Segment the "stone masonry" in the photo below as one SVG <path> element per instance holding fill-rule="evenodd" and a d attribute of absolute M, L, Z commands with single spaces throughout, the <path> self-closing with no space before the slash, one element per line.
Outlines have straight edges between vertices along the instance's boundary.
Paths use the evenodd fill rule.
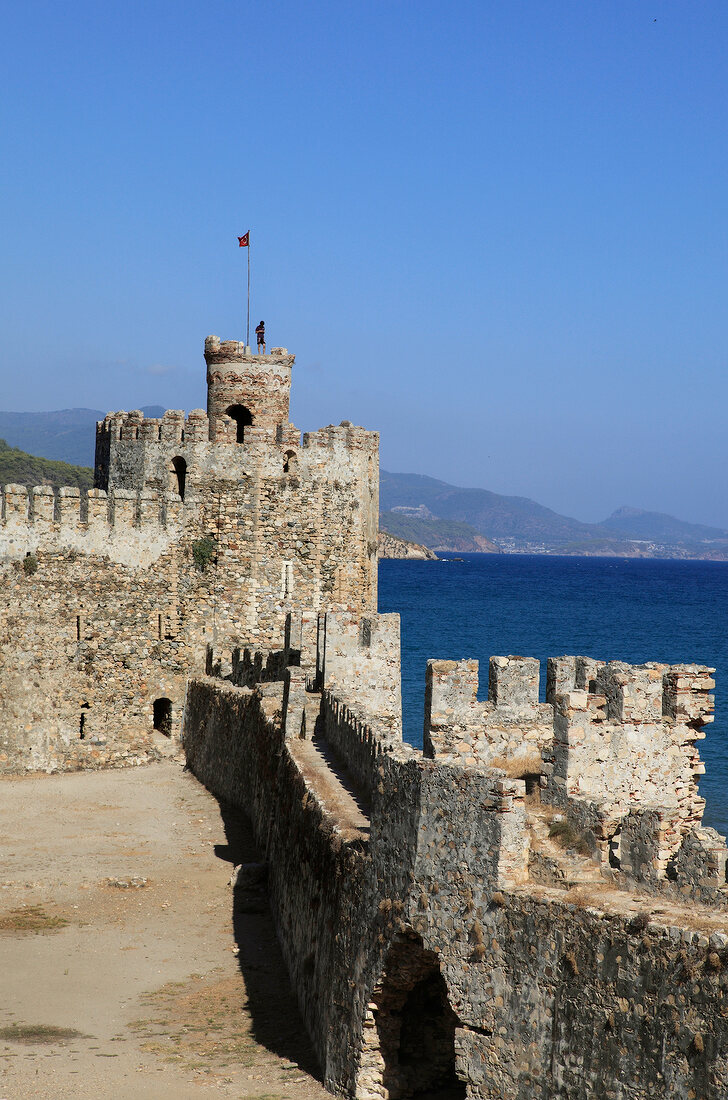
<path fill-rule="evenodd" d="M 207 645 L 229 648 L 272 643 L 280 637 L 287 612 L 298 607 L 341 607 L 360 614 L 376 608 L 378 497 L 378 434 L 345 423 L 302 435 L 288 420 L 293 356 L 281 347 L 264 356 L 252 355 L 243 344 L 206 339 L 208 408 L 185 414 L 173 410 L 156 420 L 135 412 L 110 413 L 97 427 L 95 489 L 84 495 L 77 490 L 5 486 L 0 498 L 0 770 L 14 771 L 138 763 L 164 749 L 165 735 L 178 736 L 188 676 L 205 671 Z"/>
<path fill-rule="evenodd" d="M 712 711 L 710 670 L 699 666 L 634 666 L 563 657 L 549 663 L 549 703 L 538 702 L 538 661 L 517 657 L 491 659 L 488 701 L 477 701 L 478 662 L 431 661 L 427 670 L 424 754 L 402 743 L 393 684 L 399 617 L 304 612 L 291 616 L 282 649 L 245 657 L 244 687 L 235 675 L 194 679 L 189 689 L 183 742 L 190 766 L 203 783 L 250 816 L 268 872 L 271 907 L 299 1003 L 332 1093 L 367 1100 L 399 1100 L 422 1092 L 505 1100 L 643 1100 L 659 1098 L 718 1100 L 728 1095 L 728 896 L 725 839 L 702 827 L 695 778 L 701 769 L 694 745 Z M 590 672 L 584 690 L 574 690 L 578 662 Z"/>

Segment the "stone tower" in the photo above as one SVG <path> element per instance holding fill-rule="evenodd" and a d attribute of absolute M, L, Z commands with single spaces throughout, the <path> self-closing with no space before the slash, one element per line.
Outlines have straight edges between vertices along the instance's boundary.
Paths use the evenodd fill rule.
<path fill-rule="evenodd" d="M 291 371 L 295 356 L 289 355 L 286 348 L 272 348 L 270 355 L 253 355 L 244 344 L 233 341 L 221 342 L 216 336 L 209 336 L 205 342 L 205 355 L 208 387 L 207 414 L 212 425 L 225 415 L 236 421 L 238 442 L 243 442 L 245 428 L 249 426 L 271 430 L 288 424 L 290 399 Z"/>
<path fill-rule="evenodd" d="M 378 434 L 345 422 L 302 435 L 288 420 L 293 355 L 279 347 L 267 355 L 252 355 L 244 345 L 209 336 L 205 343 L 209 409 L 167 411 L 162 418 L 147 418 L 139 411 L 109 413 L 97 426 L 95 484 L 93 491 L 8 486 L 0 492 L 0 634 L 19 639 L 0 667 L 0 730 L 9 731 L 6 746 L 0 738 L 0 768 L 80 766 L 96 752 L 108 760 L 125 759 L 137 743 L 142 754 L 151 730 L 172 728 L 180 715 L 187 676 L 205 669 L 207 647 L 277 646 L 288 612 L 298 609 L 375 611 L 377 596 Z M 27 575 L 21 564 L 26 555 L 34 555 L 38 571 Z M 27 635 L 38 663 L 29 673 Z M 27 691 L 28 676 L 38 687 Z"/>

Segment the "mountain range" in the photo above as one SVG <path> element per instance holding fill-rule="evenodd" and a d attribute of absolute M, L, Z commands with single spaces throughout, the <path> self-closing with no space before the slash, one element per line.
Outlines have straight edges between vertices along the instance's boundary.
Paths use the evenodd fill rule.
<path fill-rule="evenodd" d="M 451 549 L 467 550 L 463 540 L 470 536 L 473 540 L 472 550 L 482 549 L 475 544 L 476 538 L 485 536 L 503 550 L 579 554 L 727 558 L 728 554 L 728 530 L 689 523 L 665 514 L 626 507 L 620 508 L 601 523 L 589 524 L 562 515 L 528 498 L 501 495 L 484 489 L 461 488 L 420 474 L 401 474 L 382 471 L 380 483 L 380 527 L 435 549 L 446 549 L 447 532 L 442 523 L 458 525 L 459 544 Z"/>
<path fill-rule="evenodd" d="M 598 555 L 688 557 L 728 559 L 728 530 L 690 523 L 666 514 L 623 506 L 599 524 L 589 524 L 560 514 L 528 498 L 502 495 L 485 489 L 462 488 L 424 475 L 394 473 L 382 470 L 380 482 L 380 529 L 436 550 L 467 552 L 535 552 Z M 85 484 L 90 471 L 57 468 L 59 460 L 77 467 L 93 467 L 95 443 L 95 423 L 105 415 L 102 411 L 82 408 L 48 412 L 0 412 L 0 435 L 10 446 L 0 447 L 0 482 Z M 142 407 L 145 416 L 160 417 L 165 410 L 159 406 Z M 37 465 L 43 459 L 54 460 L 54 467 Z"/>

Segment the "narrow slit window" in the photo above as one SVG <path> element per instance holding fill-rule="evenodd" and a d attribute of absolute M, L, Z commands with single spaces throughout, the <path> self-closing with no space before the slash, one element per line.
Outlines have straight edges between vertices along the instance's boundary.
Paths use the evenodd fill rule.
<path fill-rule="evenodd" d="M 86 713 L 90 708 L 90 704 L 86 702 L 81 704 L 81 711 L 79 721 L 79 739 L 84 740 L 86 736 Z"/>
<path fill-rule="evenodd" d="M 284 562 L 282 568 L 282 585 L 281 594 L 283 599 L 287 599 L 291 597 L 293 592 L 293 562 Z"/>

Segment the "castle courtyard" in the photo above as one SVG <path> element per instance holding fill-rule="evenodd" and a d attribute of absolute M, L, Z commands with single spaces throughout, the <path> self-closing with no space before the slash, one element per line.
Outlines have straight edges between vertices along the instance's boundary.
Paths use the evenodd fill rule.
<path fill-rule="evenodd" d="M 234 904 L 230 877 L 235 864 L 255 861 L 255 851 L 245 827 L 174 760 L 138 768 L 1 779 L 0 832 L 3 853 L 0 866 L 0 1098 L 132 1098 L 143 1100 L 185 1099 L 204 1095 L 311 1100 L 325 1095 L 290 988 L 261 888 Z"/>

